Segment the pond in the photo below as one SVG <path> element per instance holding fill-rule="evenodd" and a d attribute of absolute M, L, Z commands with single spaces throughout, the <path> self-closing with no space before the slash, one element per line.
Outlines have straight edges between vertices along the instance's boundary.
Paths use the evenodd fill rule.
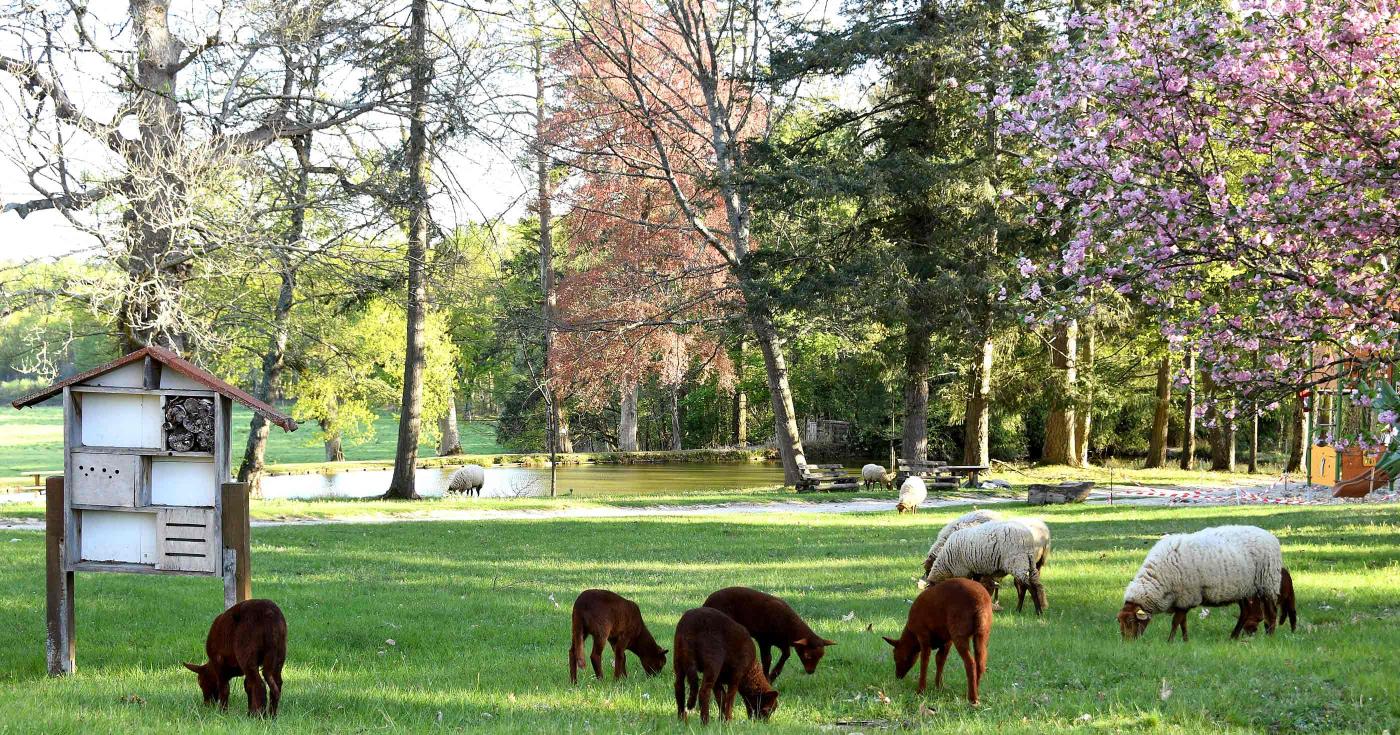
<path fill-rule="evenodd" d="M 781 464 L 775 463 L 746 463 L 724 464 L 698 463 L 561 466 L 557 470 L 557 491 L 560 496 L 675 494 L 703 491 L 717 491 L 780 485 L 783 479 Z M 297 499 L 330 497 L 361 498 L 382 495 L 391 480 L 392 471 L 387 469 L 345 471 L 329 474 L 304 474 L 269 476 L 262 483 L 263 497 Z M 482 497 L 508 497 L 547 496 L 549 492 L 549 469 L 545 467 L 487 466 Z M 424 496 L 442 496 L 453 468 L 416 470 L 417 492 Z"/>

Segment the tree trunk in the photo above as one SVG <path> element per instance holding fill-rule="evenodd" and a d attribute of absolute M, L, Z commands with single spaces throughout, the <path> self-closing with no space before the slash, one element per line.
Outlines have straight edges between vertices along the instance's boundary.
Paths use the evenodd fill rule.
<path fill-rule="evenodd" d="M 638 451 L 638 415 L 639 385 L 633 384 L 621 388 L 620 416 L 619 420 L 618 447 L 619 451 L 628 452 Z"/>
<path fill-rule="evenodd" d="M 732 435 L 735 445 L 742 448 L 747 445 L 747 396 L 743 388 L 745 354 L 746 350 L 746 341 L 742 338 L 738 341 L 737 352 L 737 359 L 734 366 L 735 374 L 735 384 L 732 411 Z"/>
<path fill-rule="evenodd" d="M 671 432 L 671 451 L 681 451 L 683 447 L 681 404 L 682 396 L 678 386 L 671 386 L 669 392 Z"/>
<path fill-rule="evenodd" d="M 762 314 L 751 314 L 751 322 L 765 362 L 765 369 L 774 411 L 775 431 L 775 440 L 784 468 L 785 485 L 794 486 L 801 478 L 800 468 L 807 464 L 795 415 L 795 411 L 781 339 L 769 318 Z"/>
<path fill-rule="evenodd" d="M 557 422 L 556 426 L 557 442 L 557 451 L 561 453 L 571 453 L 574 451 L 572 441 L 567 410 L 560 406 L 557 411 Z"/>
<path fill-rule="evenodd" d="M 1185 355 L 1183 368 L 1187 381 L 1184 403 L 1182 434 L 1182 451 L 1180 459 L 1180 467 L 1184 470 L 1191 470 L 1194 466 L 1197 447 L 1195 406 L 1196 402 L 1196 392 L 1195 383 L 1196 363 L 1193 350 L 1188 348 Z"/>
<path fill-rule="evenodd" d="M 415 473 L 422 414 L 423 381 L 426 363 L 424 348 L 424 324 L 427 316 L 426 265 L 430 228 L 427 183 L 431 174 L 427 135 L 427 99 L 432 76 L 432 62 L 426 48 L 428 16 L 428 0 L 412 0 L 410 14 L 411 80 L 409 94 L 410 125 L 407 146 L 408 183 L 409 187 L 407 262 L 407 329 L 402 400 L 393 476 L 384 497 L 391 499 L 420 499 L 415 487 Z"/>
<path fill-rule="evenodd" d="M 1156 400 L 1147 459 L 1145 464 L 1145 468 L 1164 468 L 1167 462 L 1168 432 L 1171 396 L 1171 362 L 1169 354 L 1161 356 L 1158 364 L 1156 390 Z"/>
<path fill-rule="evenodd" d="M 1051 361 L 1053 370 L 1049 390 L 1050 412 L 1047 419 L 1043 452 L 1043 461 L 1048 464 L 1076 465 L 1078 461 L 1077 445 L 1075 434 L 1077 425 L 1075 414 L 1076 365 L 1078 326 L 1076 320 L 1067 320 L 1056 325 L 1052 345 Z"/>
<path fill-rule="evenodd" d="M 448 392 L 446 412 L 439 421 L 440 437 L 438 456 L 444 456 L 462 454 L 462 449 L 458 422 L 456 401 L 454 393 Z"/>
<path fill-rule="evenodd" d="M 904 422 L 901 443 L 902 456 L 910 462 L 923 462 L 927 460 L 927 414 L 929 390 L 928 380 L 931 358 L 931 326 L 924 320 L 911 315 L 905 326 L 905 359 Z"/>
<path fill-rule="evenodd" d="M 1080 353 L 1078 367 L 1079 396 L 1076 405 L 1077 426 L 1075 434 L 1076 454 L 1079 466 L 1089 466 L 1091 419 L 1093 411 L 1093 375 L 1096 345 L 1096 335 L 1092 325 L 1086 325 L 1083 331 L 1083 338 L 1079 341 Z"/>
<path fill-rule="evenodd" d="M 1226 412 L 1221 410 L 1221 402 L 1208 368 L 1202 371 L 1202 386 L 1210 398 L 1209 410 L 1210 426 L 1208 432 L 1208 441 L 1211 452 L 1211 471 L 1233 471 L 1235 462 L 1235 431 L 1232 420 L 1226 416 Z"/>
<path fill-rule="evenodd" d="M 1253 401 L 1250 402 L 1251 414 L 1250 440 L 1248 454 L 1248 471 L 1251 475 L 1259 473 L 1258 460 L 1259 438 L 1259 414 Z"/>
<path fill-rule="evenodd" d="M 341 438 L 338 429 L 335 424 L 333 416 L 320 419 L 318 423 L 326 437 L 324 442 L 325 458 L 326 462 L 341 462 L 345 461 Z"/>
<path fill-rule="evenodd" d="M 257 387 L 256 397 L 269 404 L 277 392 L 284 365 L 289 334 L 290 314 L 293 306 L 296 286 L 296 270 L 291 252 L 278 252 L 280 284 L 278 298 L 274 308 L 271 332 L 267 348 L 263 356 L 261 378 Z M 291 248 L 300 246 L 304 233 L 309 190 L 311 134 L 291 139 L 298 161 L 298 171 L 285 241 Z M 261 482 L 265 466 L 265 454 L 270 424 L 262 415 L 255 412 L 252 418 L 244 455 L 237 473 L 237 480 L 248 484 L 250 495 L 261 498 Z"/>
<path fill-rule="evenodd" d="M 1289 433 L 1288 459 L 1285 468 L 1285 472 L 1293 473 L 1301 471 L 1307 444 L 1308 425 L 1309 417 L 1308 412 L 1304 410 L 1302 399 L 1295 397 Z"/>
<path fill-rule="evenodd" d="M 985 335 L 974 358 L 971 373 L 970 390 L 965 412 L 964 463 L 968 465 L 988 465 L 990 460 L 989 449 L 990 412 L 989 405 L 994 355 L 994 344 L 989 333 Z"/>

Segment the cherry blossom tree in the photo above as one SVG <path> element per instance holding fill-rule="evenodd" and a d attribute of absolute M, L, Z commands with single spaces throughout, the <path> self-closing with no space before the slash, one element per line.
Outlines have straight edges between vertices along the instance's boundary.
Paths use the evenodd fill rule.
<path fill-rule="evenodd" d="M 1159 314 L 1164 332 L 1179 350 L 1192 349 L 1215 386 L 1263 401 L 1394 359 L 1398 332 L 1396 259 L 1400 251 L 1400 6 L 1380 0 L 1244 0 L 1233 9 L 1208 4 L 1130 3 L 1070 18 L 1071 33 L 1028 91 L 999 97 L 1008 109 L 1008 128 L 1035 141 L 1022 163 L 1037 170 L 1035 220 L 1062 237 L 1063 253 L 1050 265 L 1022 262 L 1029 298 L 1054 305 L 1046 312 L 1072 316 L 1101 288 L 1128 295 Z"/>

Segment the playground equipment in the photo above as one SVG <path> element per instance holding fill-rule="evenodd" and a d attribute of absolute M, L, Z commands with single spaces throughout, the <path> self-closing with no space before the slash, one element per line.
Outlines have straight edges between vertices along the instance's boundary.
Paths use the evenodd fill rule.
<path fill-rule="evenodd" d="M 1367 451 L 1355 446 L 1335 447 L 1337 440 L 1378 434 L 1380 429 L 1375 408 L 1357 400 L 1358 395 L 1370 394 L 1369 384 L 1362 370 L 1351 370 L 1344 374 L 1338 373 L 1329 380 L 1299 394 L 1311 418 L 1307 446 L 1307 471 L 1309 484 L 1333 484 L 1335 497 L 1362 497 L 1376 489 L 1391 486 L 1394 480 L 1384 471 L 1375 467 L 1382 456 L 1379 451 Z M 1385 366 L 1386 381 L 1393 381 L 1393 366 Z"/>

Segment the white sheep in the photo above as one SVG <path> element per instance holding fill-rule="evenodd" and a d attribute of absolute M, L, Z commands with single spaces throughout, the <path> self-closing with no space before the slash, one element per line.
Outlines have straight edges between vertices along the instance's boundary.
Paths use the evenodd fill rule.
<path fill-rule="evenodd" d="M 485 471 L 483 467 L 473 464 L 462 466 L 453 472 L 449 479 L 447 489 L 447 493 L 459 493 L 474 494 L 479 497 L 485 481 Z"/>
<path fill-rule="evenodd" d="M 1124 604 L 1118 616 L 1123 639 L 1132 639 L 1142 634 L 1155 614 L 1173 611 L 1173 623 L 1168 640 L 1172 641 L 1179 626 L 1186 641 L 1186 613 L 1196 606 L 1222 606 L 1256 599 L 1263 602 L 1267 632 L 1272 633 L 1277 621 L 1277 604 L 1283 568 L 1280 543 L 1272 533 L 1253 526 L 1222 526 L 1204 529 L 1195 533 L 1166 535 L 1155 544 L 1125 591 Z"/>
<path fill-rule="evenodd" d="M 879 485 L 892 490 L 895 475 L 892 473 L 887 473 L 884 467 L 880 465 L 871 463 L 864 466 L 861 471 L 864 487 L 868 489 L 872 485 Z"/>
<path fill-rule="evenodd" d="M 948 536 L 961 529 L 980 525 L 989 522 L 1003 520 L 1004 516 L 998 512 L 990 510 L 973 510 L 951 521 L 942 528 L 929 550 L 923 565 L 924 574 L 918 582 L 921 589 L 927 586 L 925 579 L 934 561 L 945 544 Z"/>
<path fill-rule="evenodd" d="M 1018 611 L 1022 608 L 1026 592 L 1030 591 L 1037 615 L 1042 614 L 1047 605 L 1044 588 L 1040 578 L 1040 570 L 1048 556 L 1050 545 L 1050 532 L 1044 522 L 1036 518 L 1018 518 L 1007 520 L 993 521 L 955 531 L 949 535 L 925 577 L 926 583 L 931 586 L 951 577 L 967 577 L 981 582 L 991 592 L 995 592 L 998 579 L 1008 574 L 1013 575 L 1019 595 Z"/>
<path fill-rule="evenodd" d="M 908 512 L 916 513 L 918 508 L 927 497 L 927 488 L 922 478 L 910 475 L 902 484 L 899 491 L 899 501 L 895 509 L 900 513 Z"/>

